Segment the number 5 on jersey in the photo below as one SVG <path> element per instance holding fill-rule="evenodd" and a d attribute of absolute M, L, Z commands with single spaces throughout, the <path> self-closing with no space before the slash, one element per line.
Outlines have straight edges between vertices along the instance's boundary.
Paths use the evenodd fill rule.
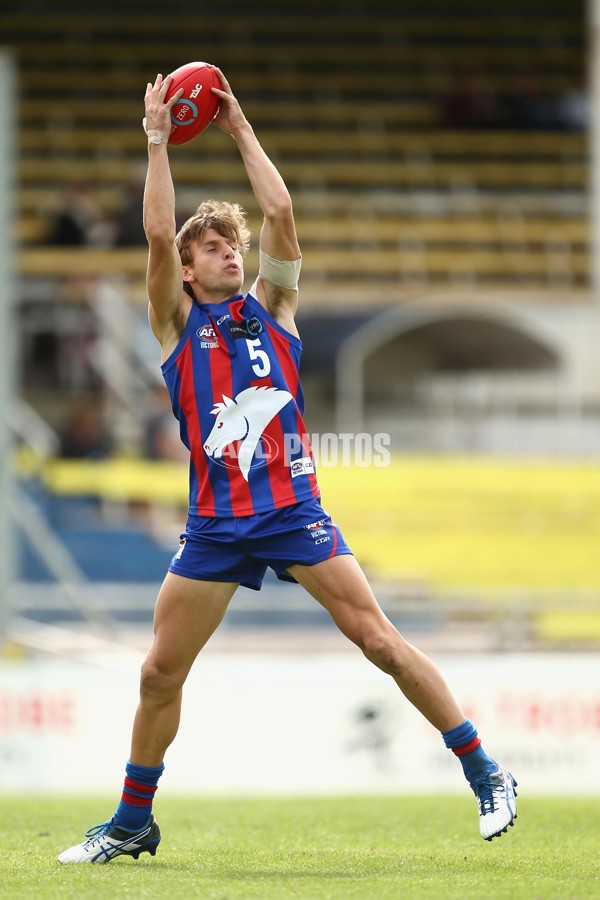
<path fill-rule="evenodd" d="M 246 339 L 250 359 L 255 361 L 252 366 L 252 370 L 257 377 L 264 377 L 270 373 L 271 366 L 268 354 L 263 350 L 259 349 L 261 344 L 260 339 Z"/>

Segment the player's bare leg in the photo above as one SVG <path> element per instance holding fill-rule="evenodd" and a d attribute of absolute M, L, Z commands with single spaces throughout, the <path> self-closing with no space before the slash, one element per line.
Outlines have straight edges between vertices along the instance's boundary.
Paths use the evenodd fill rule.
<path fill-rule="evenodd" d="M 113 818 L 88 830 L 84 842 L 67 849 L 57 858 L 62 864 L 105 863 L 120 855 L 129 855 L 137 859 L 143 851 L 154 855 L 161 838 L 160 829 L 152 814 L 152 801 L 162 769 L 165 751 L 176 735 L 180 721 L 182 688 L 193 662 L 221 621 L 238 584 L 197 581 L 168 572 L 158 596 L 154 619 L 154 642 L 142 667 L 140 689 L 140 701 L 134 722 L 130 760 L 127 764 L 125 784 L 121 801 Z"/>
<path fill-rule="evenodd" d="M 289 570 L 299 583 L 329 611 L 334 621 L 343 633 L 361 648 L 366 657 L 381 669 L 392 676 L 408 700 L 441 732 L 446 744 L 459 757 L 465 774 L 478 800 L 480 835 L 487 840 L 501 835 L 516 818 L 516 782 L 512 775 L 488 757 L 481 746 L 475 727 L 464 715 L 437 668 L 424 654 L 405 640 L 381 610 L 359 565 L 351 555 L 341 555 L 310 566 L 295 565 Z"/>
<path fill-rule="evenodd" d="M 135 764 L 154 767 L 162 763 L 166 750 L 176 735 L 180 721 L 182 688 L 193 662 L 222 620 L 238 584 L 200 581 L 185 578 L 168 572 L 159 593 L 154 614 L 154 642 L 142 666 L 140 686 L 140 701 L 134 720 L 130 758 Z"/>
<path fill-rule="evenodd" d="M 465 717 L 436 666 L 420 651 L 404 639 L 382 611 L 356 559 L 350 555 L 341 555 L 310 566 L 295 565 L 288 570 L 304 588 L 328 610 L 339 629 L 360 648 L 368 659 L 385 672 L 391 675 L 409 701 L 441 732 L 448 731 L 464 721 Z"/>

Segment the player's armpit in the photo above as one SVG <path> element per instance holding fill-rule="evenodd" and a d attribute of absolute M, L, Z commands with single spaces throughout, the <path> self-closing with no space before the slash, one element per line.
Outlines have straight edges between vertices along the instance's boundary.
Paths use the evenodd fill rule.
<path fill-rule="evenodd" d="M 152 331 L 161 346 L 161 362 L 165 361 L 176 347 L 185 329 L 192 305 L 191 297 L 182 292 L 181 301 L 168 321 L 158 321 L 154 309 L 150 304 L 148 315 Z"/>
<path fill-rule="evenodd" d="M 298 304 L 298 291 L 286 289 L 275 285 L 260 276 L 257 280 L 257 297 L 277 323 L 295 336 L 299 336 L 294 319 Z"/>

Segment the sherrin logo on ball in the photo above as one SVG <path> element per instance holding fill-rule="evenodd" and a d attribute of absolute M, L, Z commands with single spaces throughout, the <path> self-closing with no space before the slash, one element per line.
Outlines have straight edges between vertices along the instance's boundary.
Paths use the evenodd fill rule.
<path fill-rule="evenodd" d="M 171 73 L 172 80 L 165 99 L 170 99 L 179 89 L 183 88 L 184 93 L 171 109 L 171 129 L 168 144 L 175 145 L 186 143 L 206 129 L 219 110 L 220 98 L 212 92 L 211 87 L 221 88 L 221 83 L 215 67 L 205 62 L 191 62 L 180 67 Z"/>

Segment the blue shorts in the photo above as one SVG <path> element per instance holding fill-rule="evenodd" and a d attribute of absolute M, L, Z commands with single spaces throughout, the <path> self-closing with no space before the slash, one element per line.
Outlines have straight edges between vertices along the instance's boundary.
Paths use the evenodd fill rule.
<path fill-rule="evenodd" d="M 312 565 L 338 555 L 351 554 L 339 528 L 322 508 L 317 499 L 311 499 L 272 512 L 232 518 L 218 518 L 189 515 L 185 531 L 181 536 L 178 551 L 171 561 L 169 571 L 184 577 L 199 580 L 238 583 L 254 590 L 260 590 L 267 567 L 271 567 L 280 580 L 296 582 L 286 571 L 293 564 Z"/>

